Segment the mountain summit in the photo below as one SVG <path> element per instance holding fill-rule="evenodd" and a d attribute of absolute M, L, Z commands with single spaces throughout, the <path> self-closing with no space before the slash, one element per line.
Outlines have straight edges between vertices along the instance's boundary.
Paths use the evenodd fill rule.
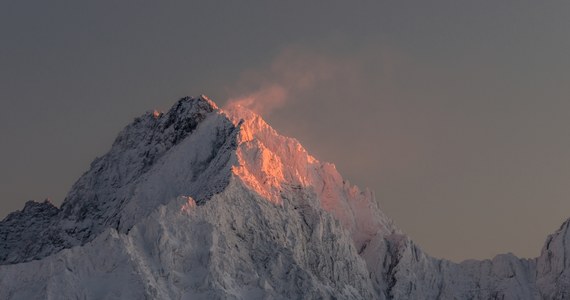
<path fill-rule="evenodd" d="M 363 191 L 344 180 L 332 164 L 320 162 L 308 153 L 297 140 L 280 135 L 258 115 L 240 106 L 221 109 L 206 96 L 181 98 L 167 113 L 150 112 L 136 119 L 119 134 L 108 153 L 94 161 L 89 169 L 73 186 L 60 208 L 48 203 L 27 202 L 24 208 L 7 216 L 0 224 L 0 299 L 7 299 L 273 299 L 309 298 L 318 299 L 565 299 L 570 286 L 566 241 L 568 222 L 549 238 L 539 258 L 527 260 L 508 254 L 484 261 L 468 261 L 458 264 L 429 257 L 401 232 L 383 212 L 370 190 Z"/>

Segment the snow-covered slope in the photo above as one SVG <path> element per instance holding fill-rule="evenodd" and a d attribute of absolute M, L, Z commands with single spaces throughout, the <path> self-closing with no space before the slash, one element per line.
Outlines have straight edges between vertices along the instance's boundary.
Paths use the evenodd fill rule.
<path fill-rule="evenodd" d="M 0 223 L 0 299 L 332 299 L 565 299 L 569 284 L 566 240 L 568 222 L 549 238 L 539 259 L 526 260 L 507 254 L 483 261 L 469 261 L 459 264 L 427 256 L 384 215 L 370 190 L 363 191 L 345 181 L 332 164 L 318 162 L 294 139 L 281 136 L 256 114 L 238 106 L 222 110 L 206 97 L 182 98 L 165 114 L 153 112 L 138 118 L 120 133 L 109 152 L 93 162 L 90 169 L 75 184 L 60 209 L 48 203 L 28 202 L 23 210 L 11 214 Z"/>

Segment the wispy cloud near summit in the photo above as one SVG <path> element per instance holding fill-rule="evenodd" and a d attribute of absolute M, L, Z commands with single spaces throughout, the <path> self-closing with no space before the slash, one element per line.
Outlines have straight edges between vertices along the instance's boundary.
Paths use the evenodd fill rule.
<path fill-rule="evenodd" d="M 238 96 L 228 99 L 226 106 L 231 106 L 238 105 L 246 107 L 260 114 L 269 114 L 274 110 L 284 105 L 289 101 L 293 101 L 295 94 L 312 88 L 319 84 L 333 77 L 341 68 L 340 64 L 335 64 L 331 58 L 317 54 L 311 51 L 297 47 L 289 47 L 280 53 L 267 68 L 259 70 L 251 70 L 244 72 L 236 85 L 235 92 Z"/>

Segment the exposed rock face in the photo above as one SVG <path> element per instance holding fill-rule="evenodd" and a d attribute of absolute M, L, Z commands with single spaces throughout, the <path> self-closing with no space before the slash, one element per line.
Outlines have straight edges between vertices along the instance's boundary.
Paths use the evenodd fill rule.
<path fill-rule="evenodd" d="M 569 229 L 570 223 L 570 219 L 563 223 L 559 230 L 548 237 L 546 242 L 537 261 L 536 274 L 541 296 L 547 299 L 570 299 L 570 248 L 568 242 L 570 239 L 570 233 Z"/>
<path fill-rule="evenodd" d="M 181 99 L 165 114 L 153 112 L 138 118 L 120 133 L 109 152 L 93 162 L 90 169 L 75 184 L 60 209 L 48 203 L 28 202 L 22 211 L 10 214 L 0 225 L 0 299 L 7 299 L 116 299 L 299 299 L 567 299 L 570 288 L 567 238 L 569 221 L 549 237 L 539 259 L 526 260 L 507 254 L 483 261 L 468 261 L 458 264 L 428 256 L 397 228 L 383 212 L 371 192 L 360 190 L 343 179 L 332 164 L 318 162 L 294 139 L 281 136 L 257 115 L 240 107 L 221 110 L 205 96 Z"/>
<path fill-rule="evenodd" d="M 57 236 L 53 236 L 52 228 L 57 225 L 55 221 L 60 210 L 47 201 L 40 203 L 32 201 L 28 201 L 22 211 L 17 211 L 10 214 L 0 223 L 0 262 L 5 263 L 16 263 L 21 261 L 21 257 L 48 256 L 51 252 L 51 246 L 44 243 L 38 243 L 38 237 L 45 236 L 52 240 L 52 244 L 58 245 L 62 242 Z"/>

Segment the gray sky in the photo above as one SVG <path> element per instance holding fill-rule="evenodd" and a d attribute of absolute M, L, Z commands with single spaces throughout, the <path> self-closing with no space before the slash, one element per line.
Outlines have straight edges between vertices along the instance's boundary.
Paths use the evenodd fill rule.
<path fill-rule="evenodd" d="M 264 117 L 281 133 L 298 138 L 319 159 L 334 162 L 345 178 L 358 185 L 374 190 L 386 213 L 429 254 L 454 260 L 469 258 L 488 258 L 507 251 L 526 257 L 537 256 L 546 238 L 570 215 L 570 140 L 567 133 L 570 128 L 570 1 L 202 1 L 5 1 L 0 2 L 0 138 L 0 217 L 23 206 L 25 200 L 50 198 L 59 205 L 75 180 L 85 171 L 96 156 L 104 154 L 119 131 L 135 117 L 151 109 L 167 110 L 180 96 L 206 94 L 222 105 L 230 98 L 259 94 L 275 85 L 287 92 L 280 103 L 269 103 Z"/>

